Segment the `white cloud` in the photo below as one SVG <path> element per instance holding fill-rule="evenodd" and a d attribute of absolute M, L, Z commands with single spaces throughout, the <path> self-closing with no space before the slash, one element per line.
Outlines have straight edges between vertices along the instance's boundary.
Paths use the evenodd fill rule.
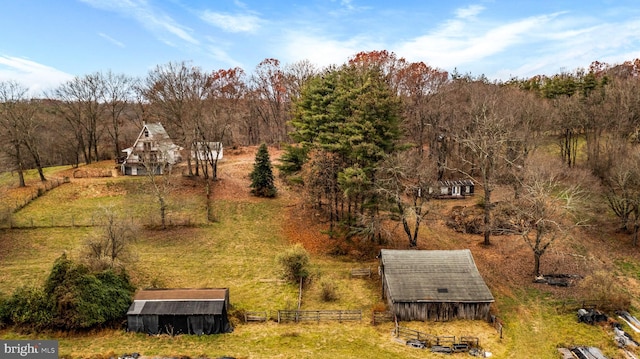
<path fill-rule="evenodd" d="M 98 33 L 98 35 L 106 40 L 111 43 L 119 47 L 124 48 L 125 46 L 125 44 L 117 40 L 106 34 L 101 32 L 102 33 Z"/>
<path fill-rule="evenodd" d="M 485 9 L 485 7 L 480 5 L 471 5 L 465 8 L 460 8 L 455 10 L 456 17 L 462 19 L 474 18 Z"/>
<path fill-rule="evenodd" d="M 364 37 L 353 37 L 345 41 L 341 41 L 320 36 L 315 36 L 293 31 L 289 31 L 285 37 L 284 43 L 284 47 L 277 52 L 282 53 L 284 62 L 295 62 L 306 59 L 320 67 L 325 67 L 331 65 L 339 65 L 344 63 L 352 56 L 361 51 L 367 51 L 384 49 L 383 45 Z"/>
<path fill-rule="evenodd" d="M 18 82 L 29 89 L 30 94 L 34 96 L 42 95 L 43 92 L 54 88 L 67 81 L 71 80 L 74 76 L 59 70 L 27 59 L 5 55 L 0 55 L 0 81 L 7 81 L 12 80 Z"/>
<path fill-rule="evenodd" d="M 527 41 L 530 36 L 538 31 L 550 20 L 550 16 L 540 16 L 527 18 L 507 24 L 500 24 L 493 27 L 483 24 L 463 23 L 459 21 L 449 21 L 442 27 L 430 34 L 417 37 L 397 45 L 396 52 L 414 61 L 418 59 L 426 60 L 429 64 L 444 68 L 452 68 L 464 64 L 476 62 L 499 53 L 507 48 Z"/>
<path fill-rule="evenodd" d="M 190 35 L 191 29 L 178 23 L 171 17 L 161 11 L 154 9 L 146 0 L 79 0 L 93 7 L 105 10 L 117 12 L 125 16 L 133 18 L 150 31 L 156 34 L 166 44 L 167 40 L 162 39 L 168 33 L 192 44 L 199 44 L 198 40 Z"/>
<path fill-rule="evenodd" d="M 213 25 L 218 27 L 227 32 L 238 33 L 242 32 L 255 33 L 260 27 L 261 19 L 255 15 L 239 14 L 235 15 L 219 13 L 207 10 L 201 14 L 201 19 Z"/>

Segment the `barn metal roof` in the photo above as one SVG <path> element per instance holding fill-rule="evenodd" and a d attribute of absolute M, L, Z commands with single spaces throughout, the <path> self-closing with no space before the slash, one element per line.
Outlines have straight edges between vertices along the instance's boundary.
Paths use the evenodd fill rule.
<path fill-rule="evenodd" d="M 185 300 L 208 299 L 224 299 L 228 297 L 228 288 L 197 288 L 193 289 L 147 289 L 138 291 L 133 300 Z"/>
<path fill-rule="evenodd" d="M 127 313 L 129 315 L 205 315 L 222 314 L 227 305 L 228 295 L 228 288 L 206 288 L 204 289 L 154 289 L 142 290 L 135 294 L 134 300 Z"/>
<path fill-rule="evenodd" d="M 130 307 L 126 315 L 211 315 L 222 314 L 225 304 L 223 300 L 206 300 L 202 301 L 172 300 L 167 301 L 161 300 L 150 301 L 140 300 L 136 300 Z"/>
<path fill-rule="evenodd" d="M 470 303 L 493 302 L 494 298 L 477 269 L 470 250 L 382 250 L 380 256 L 384 274 L 384 279 L 389 291 L 389 295 L 393 302 L 465 302 Z"/>

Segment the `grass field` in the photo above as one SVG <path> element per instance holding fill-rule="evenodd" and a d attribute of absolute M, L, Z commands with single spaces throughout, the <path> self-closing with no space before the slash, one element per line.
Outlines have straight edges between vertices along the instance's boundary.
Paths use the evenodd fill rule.
<path fill-rule="evenodd" d="M 325 322 L 300 324 L 254 323 L 244 324 L 237 319 L 242 311 L 267 311 L 273 314 L 278 310 L 297 308 L 298 286 L 281 282 L 276 257 L 294 242 L 284 224 L 292 220 L 291 210 L 297 196 L 282 187 L 280 196 L 272 201 L 249 198 L 246 180 L 247 163 L 230 160 L 219 169 L 223 175 L 215 197 L 216 223 L 205 223 L 203 191 L 196 186 L 177 187 L 170 197 L 170 214 L 176 218 L 190 218 L 195 225 L 166 229 L 140 229 L 128 268 L 134 283 L 139 287 L 229 287 L 235 330 L 230 334 L 206 336 L 150 336 L 111 329 L 80 334 L 56 333 L 21 334 L 10 329 L 0 331 L 2 339 L 58 339 L 61 357 L 99 359 L 134 352 L 149 356 L 166 356 L 260 358 L 439 358 L 443 356 L 407 347 L 393 338 L 393 323 L 370 325 L 371 310 L 382 306 L 375 259 L 359 262 L 349 258 L 312 252 L 312 281 L 304 291 L 301 309 L 363 309 L 364 320 L 354 323 Z M 55 217 L 54 224 L 90 222 L 101 207 L 114 207 L 138 221 L 158 220 L 152 194 L 144 191 L 144 178 L 113 177 L 74 180 L 48 192 L 12 216 L 16 223 L 42 223 L 43 228 L 0 230 L 0 293 L 8 295 L 21 285 L 40 285 L 49 272 L 54 260 L 66 251 L 72 258 L 80 255 L 84 241 L 92 235 L 94 226 L 45 227 Z M 620 357 L 608 327 L 577 324 L 575 312 L 560 310 L 556 300 L 551 294 L 498 279 L 509 275 L 479 257 L 479 267 L 492 281 L 488 283 L 496 298 L 495 310 L 506 325 L 502 337 L 487 323 L 476 321 L 456 321 L 445 323 L 418 322 L 402 323 L 406 327 L 436 335 L 478 336 L 482 346 L 497 358 L 558 358 L 557 346 L 597 345 L 611 358 Z M 320 300 L 320 281 L 329 281 L 334 284 L 338 297 L 333 303 Z M 620 274 L 631 278 L 638 277 L 638 265 L 632 257 L 619 262 Z M 350 279 L 350 268 L 368 266 L 375 270 L 371 279 Z M 435 228 L 422 231 L 436 245 L 449 236 Z M 0 184 L 9 187 L 13 178 L 0 178 Z M 499 247 L 507 256 L 511 247 Z M 299 223 L 300 231 L 305 230 L 307 223 Z M 466 245 L 461 238 L 456 246 Z M 466 357 L 468 354 L 457 354 L 452 357 Z"/>

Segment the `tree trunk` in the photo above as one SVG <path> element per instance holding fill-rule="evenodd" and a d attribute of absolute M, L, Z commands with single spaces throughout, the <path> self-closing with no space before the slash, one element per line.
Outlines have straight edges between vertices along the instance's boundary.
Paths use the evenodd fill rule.
<path fill-rule="evenodd" d="M 19 178 L 19 187 L 26 187 L 26 184 L 24 176 L 24 171 L 22 157 L 20 149 L 20 145 L 17 141 L 14 146 L 15 146 L 16 160 L 17 170 Z"/>
<path fill-rule="evenodd" d="M 485 186 L 484 191 L 484 218 L 483 222 L 484 226 L 484 240 L 483 244 L 487 246 L 491 244 L 490 242 L 491 226 L 491 190 Z"/>
<path fill-rule="evenodd" d="M 540 262 L 541 256 L 542 254 L 537 251 L 534 251 L 534 276 L 539 277 L 540 275 Z"/>
<path fill-rule="evenodd" d="M 160 207 L 161 223 L 162 229 L 166 229 L 166 204 L 164 200 L 165 199 L 161 197 L 160 199 L 159 197 Z"/>

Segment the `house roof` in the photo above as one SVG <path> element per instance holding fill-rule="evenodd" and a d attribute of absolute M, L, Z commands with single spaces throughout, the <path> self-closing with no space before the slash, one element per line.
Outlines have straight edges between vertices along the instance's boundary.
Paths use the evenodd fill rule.
<path fill-rule="evenodd" d="M 383 249 L 380 254 L 382 269 L 390 298 L 394 303 L 399 302 L 464 302 L 468 303 L 493 302 L 493 297 L 477 269 L 470 250 L 387 250 Z"/>
<path fill-rule="evenodd" d="M 226 306 L 228 298 L 228 288 L 206 288 L 204 289 L 156 289 L 142 290 L 135 294 L 134 300 L 127 313 L 129 315 L 205 315 L 222 314 Z"/>
<path fill-rule="evenodd" d="M 466 179 L 463 179 L 459 180 L 448 180 L 438 181 L 438 185 L 446 187 L 457 186 L 474 186 L 474 182 L 472 180 Z"/>

